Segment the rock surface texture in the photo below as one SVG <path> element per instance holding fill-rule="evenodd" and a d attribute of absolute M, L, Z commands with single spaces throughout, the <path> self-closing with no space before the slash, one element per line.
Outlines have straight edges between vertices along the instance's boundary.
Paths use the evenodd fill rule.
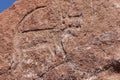
<path fill-rule="evenodd" d="M 18 0 L 7 10 L 0 14 L 0 80 L 120 80 L 120 0 Z"/>

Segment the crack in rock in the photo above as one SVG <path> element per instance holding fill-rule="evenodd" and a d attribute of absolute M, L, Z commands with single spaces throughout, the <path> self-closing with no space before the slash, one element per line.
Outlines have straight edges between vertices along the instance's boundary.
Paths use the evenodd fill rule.
<path fill-rule="evenodd" d="M 44 75 L 45 75 L 49 72 L 57 67 L 61 66 L 61 65 L 66 63 L 69 62 L 70 62 L 70 60 L 66 60 L 56 65 L 52 66 L 49 67 L 48 70 L 40 75 L 38 74 L 39 77 L 44 77 Z"/>

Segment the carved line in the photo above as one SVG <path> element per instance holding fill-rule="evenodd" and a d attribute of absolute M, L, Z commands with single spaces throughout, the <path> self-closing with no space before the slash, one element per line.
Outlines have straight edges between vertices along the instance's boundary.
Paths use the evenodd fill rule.
<path fill-rule="evenodd" d="M 49 30 L 53 30 L 55 28 L 47 28 L 43 29 L 39 29 L 27 30 L 21 32 L 23 33 L 33 32 L 44 31 Z"/>
<path fill-rule="evenodd" d="M 45 8 L 47 6 L 39 6 L 35 8 L 26 13 L 23 17 L 19 22 L 18 25 L 30 14 L 37 10 L 41 8 Z"/>

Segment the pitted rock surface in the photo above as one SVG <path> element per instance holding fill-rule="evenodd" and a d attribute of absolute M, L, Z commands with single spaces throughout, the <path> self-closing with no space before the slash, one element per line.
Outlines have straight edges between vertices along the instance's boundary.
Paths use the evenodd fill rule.
<path fill-rule="evenodd" d="M 17 0 L 9 9 L 5 11 L 0 14 L 0 80 L 120 80 L 120 22 L 120 0 Z"/>

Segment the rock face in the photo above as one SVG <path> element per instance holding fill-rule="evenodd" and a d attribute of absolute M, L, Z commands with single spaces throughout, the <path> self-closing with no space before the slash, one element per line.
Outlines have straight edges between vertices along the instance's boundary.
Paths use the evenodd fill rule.
<path fill-rule="evenodd" d="M 20 0 L 16 2 L 7 10 L 0 14 L 0 80 L 120 80 L 120 0 Z"/>

